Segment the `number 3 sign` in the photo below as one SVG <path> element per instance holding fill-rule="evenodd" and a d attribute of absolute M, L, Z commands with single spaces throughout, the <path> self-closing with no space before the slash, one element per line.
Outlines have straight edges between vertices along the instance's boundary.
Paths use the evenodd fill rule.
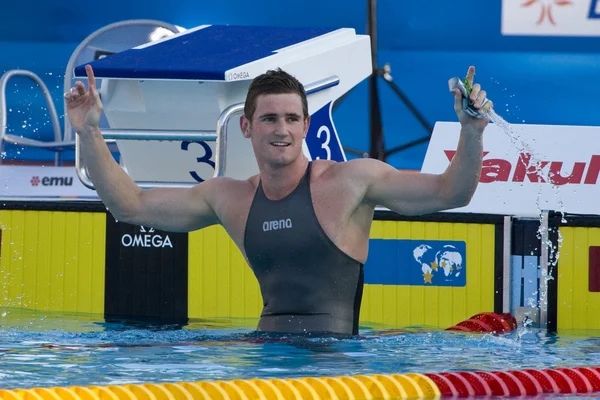
<path fill-rule="evenodd" d="M 314 113 L 311 117 L 311 122 L 306 139 L 306 143 L 312 160 L 325 159 L 341 162 L 346 160 L 341 144 L 331 118 L 331 111 L 332 103 L 330 102 Z"/>

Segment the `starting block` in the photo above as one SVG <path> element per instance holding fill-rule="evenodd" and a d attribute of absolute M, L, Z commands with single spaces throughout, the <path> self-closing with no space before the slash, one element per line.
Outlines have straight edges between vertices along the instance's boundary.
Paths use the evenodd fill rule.
<path fill-rule="evenodd" d="M 370 41 L 368 35 L 357 35 L 353 29 L 318 29 L 204 25 L 172 36 L 91 62 L 96 77 L 101 80 L 100 93 L 110 129 L 102 129 L 104 139 L 116 141 L 124 169 L 141 187 L 190 186 L 217 176 L 245 179 L 259 172 L 249 139 L 244 138 L 239 127 L 239 118 L 242 114 L 247 91 L 252 79 L 268 70 L 281 68 L 302 82 L 307 93 L 311 125 L 303 147 L 307 158 L 345 161 L 346 157 L 331 117 L 333 102 L 372 73 Z M 76 160 L 78 175 L 83 184 L 94 189 L 79 151 Z M 75 68 L 75 77 L 86 78 L 85 64 Z M 76 150 L 81 145 L 77 139 Z"/>

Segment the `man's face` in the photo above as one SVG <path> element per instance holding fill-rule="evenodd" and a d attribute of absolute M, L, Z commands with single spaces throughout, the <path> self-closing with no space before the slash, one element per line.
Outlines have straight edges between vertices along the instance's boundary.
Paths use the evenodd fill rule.
<path fill-rule="evenodd" d="M 299 95 L 292 93 L 287 94 L 272 94 L 259 96 L 256 101 L 256 108 L 251 122 L 243 115 L 241 119 L 241 127 L 245 137 L 250 138 L 258 162 L 270 164 L 274 166 L 284 166 L 290 164 L 299 158 L 302 153 L 302 143 L 307 133 L 310 118 L 304 119 L 301 99 Z"/>

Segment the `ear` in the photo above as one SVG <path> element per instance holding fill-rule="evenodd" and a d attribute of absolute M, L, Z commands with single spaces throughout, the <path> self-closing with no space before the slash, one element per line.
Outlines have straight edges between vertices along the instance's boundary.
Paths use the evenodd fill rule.
<path fill-rule="evenodd" d="M 247 116 L 243 115 L 240 118 L 240 126 L 242 133 L 245 138 L 250 138 L 250 121 L 245 117 Z"/>
<path fill-rule="evenodd" d="M 309 116 L 307 116 L 304 122 L 304 138 L 306 138 L 307 134 L 307 133 L 309 129 L 311 118 L 310 114 Z"/>

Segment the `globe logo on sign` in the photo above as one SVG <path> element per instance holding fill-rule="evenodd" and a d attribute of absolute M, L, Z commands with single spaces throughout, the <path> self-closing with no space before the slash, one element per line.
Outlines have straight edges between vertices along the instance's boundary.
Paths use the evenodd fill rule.
<path fill-rule="evenodd" d="M 440 249 L 436 251 L 431 245 L 422 244 L 413 249 L 413 256 L 415 260 L 420 266 L 423 277 L 424 283 L 432 284 L 435 279 L 450 282 L 460 277 L 463 272 L 464 265 L 463 256 L 459 250 L 454 245 L 445 245 Z"/>

